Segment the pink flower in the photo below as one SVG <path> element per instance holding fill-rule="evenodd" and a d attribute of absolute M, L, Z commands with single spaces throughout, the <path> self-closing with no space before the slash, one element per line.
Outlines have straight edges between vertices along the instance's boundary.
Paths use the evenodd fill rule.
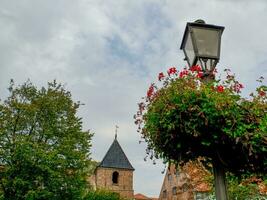
<path fill-rule="evenodd" d="M 244 86 L 242 84 L 238 83 L 237 82 L 234 86 L 233 90 L 238 93 L 240 92 L 243 87 L 244 89 Z"/>
<path fill-rule="evenodd" d="M 165 77 L 163 73 L 164 72 L 160 72 L 158 76 L 158 80 L 160 81 Z"/>
<path fill-rule="evenodd" d="M 170 77 L 171 74 L 175 74 L 177 71 L 175 67 L 170 67 L 172 68 L 169 68 L 167 72 Z"/>
<path fill-rule="evenodd" d="M 142 113 L 145 109 L 145 104 L 142 102 L 138 104 L 140 113 Z"/>
<path fill-rule="evenodd" d="M 217 86 L 217 91 L 220 92 L 224 92 L 224 87 L 222 85 L 218 85 L 220 86 Z"/>

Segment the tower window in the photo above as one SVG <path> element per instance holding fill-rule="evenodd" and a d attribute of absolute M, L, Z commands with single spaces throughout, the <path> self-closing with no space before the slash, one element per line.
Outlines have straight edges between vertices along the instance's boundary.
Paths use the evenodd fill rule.
<path fill-rule="evenodd" d="M 163 198 L 167 198 L 167 190 L 164 190 L 163 193 Z"/>
<path fill-rule="evenodd" d="M 113 171 L 112 178 L 112 183 L 114 184 L 118 184 L 119 174 L 116 170 L 114 173 Z"/>

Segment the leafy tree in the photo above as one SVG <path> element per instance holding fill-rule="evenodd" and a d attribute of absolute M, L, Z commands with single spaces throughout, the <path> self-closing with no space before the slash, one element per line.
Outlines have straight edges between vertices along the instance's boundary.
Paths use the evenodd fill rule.
<path fill-rule="evenodd" d="M 87 169 L 88 173 L 90 174 L 94 174 L 94 173 L 96 169 L 99 164 L 100 163 L 94 160 L 91 160 L 90 164 Z"/>
<path fill-rule="evenodd" d="M 65 90 L 63 86 L 55 81 L 48 83 L 47 88 L 42 87 L 40 90 L 29 81 L 26 82 L 20 86 L 16 86 L 12 80 L 9 89 L 10 96 L 5 100 L 0 102 L 0 184 L 3 199 L 80 199 L 86 193 L 87 183 L 85 178 L 87 166 L 90 164 L 90 152 L 92 133 L 82 130 L 82 123 L 81 118 L 77 117 L 77 111 L 81 103 L 72 101 L 71 93 Z"/>
<path fill-rule="evenodd" d="M 257 88 L 256 93 L 251 95 L 252 99 L 245 99 L 240 96 L 240 91 L 243 87 L 228 70 L 226 70 L 227 76 L 225 81 L 216 80 L 205 83 L 203 79 L 203 72 L 199 66 L 194 66 L 190 69 L 185 69 L 178 73 L 175 67 L 170 68 L 167 75 L 161 72 L 157 78 L 164 83 L 158 88 L 154 83 L 148 88 L 147 96 L 143 102 L 139 103 L 139 109 L 135 117 L 138 128 L 148 145 L 147 149 L 147 153 L 152 159 L 160 157 L 167 161 L 179 163 L 197 159 L 200 156 L 213 163 L 213 167 L 216 187 L 225 185 L 225 171 L 229 171 L 238 176 L 245 174 L 255 173 L 263 176 L 267 174 L 267 115 L 266 92 L 267 88 L 264 84 Z"/>

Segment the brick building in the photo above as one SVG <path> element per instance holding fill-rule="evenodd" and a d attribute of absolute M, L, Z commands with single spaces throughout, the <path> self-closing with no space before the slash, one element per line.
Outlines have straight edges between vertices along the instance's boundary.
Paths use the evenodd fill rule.
<path fill-rule="evenodd" d="M 133 173 L 134 169 L 121 147 L 118 141 L 116 135 L 114 140 L 100 164 L 96 167 L 94 175 L 89 178 L 89 181 L 95 189 L 106 189 L 120 194 L 120 196 L 129 199 L 134 199 L 133 180 Z"/>
<path fill-rule="evenodd" d="M 193 193 L 189 191 L 191 191 L 192 190 L 192 186 L 189 182 L 189 176 L 185 173 L 181 173 L 176 169 L 174 165 L 170 165 L 167 171 L 166 172 L 161 190 L 159 198 L 161 200 L 177 200 L 192 200 L 193 198 Z"/>
<path fill-rule="evenodd" d="M 209 193 L 211 189 L 211 186 L 209 182 L 205 180 L 208 176 L 211 176 L 209 172 L 199 163 L 188 162 L 181 170 L 177 169 L 175 165 L 171 164 L 166 172 L 161 190 L 159 200 L 203 200 L 208 199 Z"/>

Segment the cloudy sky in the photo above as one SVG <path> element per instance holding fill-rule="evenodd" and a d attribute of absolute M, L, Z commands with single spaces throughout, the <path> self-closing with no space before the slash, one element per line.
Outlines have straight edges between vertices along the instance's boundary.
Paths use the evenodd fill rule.
<path fill-rule="evenodd" d="M 201 18 L 208 23 L 225 26 L 222 41 L 221 59 L 218 68 L 220 72 L 225 68 L 231 68 L 238 78 L 245 85 L 244 96 L 257 86 L 255 80 L 261 76 L 267 77 L 267 0 L 205 0 L 201 1 L 193 0 L 90 0 L 0 0 L 0 98 L 7 96 L 7 89 L 9 81 L 12 77 L 18 85 L 29 79 L 35 84 L 41 86 L 54 79 L 65 84 L 67 89 L 71 91 L 75 100 L 79 100 L 85 104 L 80 110 L 79 115 L 83 117 L 84 129 L 91 129 L 95 134 L 93 141 L 93 159 L 101 160 L 114 139 L 115 125 L 119 125 L 118 139 L 129 159 L 135 168 L 134 186 L 135 192 L 140 192 L 152 196 L 158 196 L 163 179 L 161 172 L 164 168 L 160 160 L 155 166 L 149 161 L 144 163 L 145 149 L 145 144 L 138 144 L 139 138 L 134 123 L 133 116 L 137 109 L 137 104 L 145 93 L 150 82 L 155 81 L 158 73 L 167 70 L 169 66 L 175 65 L 179 68 L 185 66 L 184 57 L 179 48 L 186 23 Z"/>

